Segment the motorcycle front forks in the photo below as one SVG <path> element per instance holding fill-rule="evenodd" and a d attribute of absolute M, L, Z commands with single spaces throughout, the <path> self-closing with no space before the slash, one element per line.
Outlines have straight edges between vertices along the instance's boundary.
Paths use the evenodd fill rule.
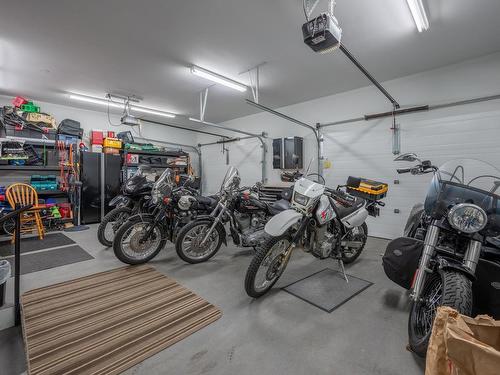
<path fill-rule="evenodd" d="M 422 289 L 425 282 L 426 274 L 432 272 L 429 266 L 430 261 L 434 255 L 436 246 L 438 241 L 440 230 L 435 224 L 435 222 L 432 222 L 428 229 L 424 242 L 424 246 L 422 255 L 420 261 L 419 266 L 413 287 L 413 290 L 410 296 L 412 300 L 417 301 L 419 300 Z"/>
<path fill-rule="evenodd" d="M 424 242 L 423 254 L 422 254 L 414 283 L 412 292 L 410 296 L 416 303 L 420 298 L 427 274 L 433 272 L 429 267 L 430 262 L 435 254 L 437 242 L 439 237 L 440 229 L 435 222 L 432 222 L 428 229 Z M 474 273 L 479 260 L 482 246 L 481 242 L 471 239 L 468 244 L 467 250 L 464 256 L 462 264 L 473 273 Z"/>

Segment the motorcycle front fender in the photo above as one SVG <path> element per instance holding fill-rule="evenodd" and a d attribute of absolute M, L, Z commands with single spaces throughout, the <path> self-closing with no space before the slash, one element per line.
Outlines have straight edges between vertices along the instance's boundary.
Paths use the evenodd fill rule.
<path fill-rule="evenodd" d="M 208 215 L 200 215 L 196 217 L 195 221 L 209 221 L 212 223 L 214 222 L 216 218 L 212 216 Z M 220 230 L 220 233 L 223 233 L 223 242 L 227 247 L 227 233 L 225 228 L 223 224 L 219 222 L 217 226 Z"/>
<path fill-rule="evenodd" d="M 451 258 L 438 257 L 438 265 L 439 269 L 446 270 L 453 270 L 459 272 L 463 274 L 467 277 L 473 282 L 477 279 L 475 275 L 470 269 L 466 267 L 460 262 Z"/>
<path fill-rule="evenodd" d="M 271 236 L 276 237 L 283 235 L 287 230 L 297 223 L 302 219 L 303 215 L 292 209 L 288 209 L 272 217 L 266 224 L 264 229 L 266 233 Z"/>

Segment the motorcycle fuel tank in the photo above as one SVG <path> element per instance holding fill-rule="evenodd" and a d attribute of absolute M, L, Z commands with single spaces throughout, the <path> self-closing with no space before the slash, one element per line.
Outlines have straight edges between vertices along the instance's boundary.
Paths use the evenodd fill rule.
<path fill-rule="evenodd" d="M 319 225 L 322 225 L 328 222 L 333 219 L 336 215 L 334 210 L 329 199 L 325 196 L 323 196 L 325 195 L 321 196 L 320 201 L 316 209 L 316 214 L 315 212 L 316 219 Z"/>

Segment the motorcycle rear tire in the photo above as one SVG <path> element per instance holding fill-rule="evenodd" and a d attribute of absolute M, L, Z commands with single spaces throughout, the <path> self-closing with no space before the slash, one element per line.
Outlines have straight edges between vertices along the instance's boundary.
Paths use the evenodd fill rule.
<path fill-rule="evenodd" d="M 349 264 L 354 262 L 361 254 L 366 244 L 368 235 L 368 228 L 366 223 L 364 223 L 360 226 L 364 232 L 364 243 L 352 256 L 348 257 L 344 255 L 346 254 L 342 254 L 342 260 L 344 264 Z"/>
<path fill-rule="evenodd" d="M 426 287 L 437 280 L 432 278 L 440 278 L 442 285 L 442 292 L 440 306 L 448 306 L 453 308 L 463 315 L 470 315 L 472 310 L 473 297 L 472 290 L 472 282 L 465 274 L 451 270 L 441 270 L 428 275 L 422 293 L 426 292 Z M 431 328 L 426 334 L 422 336 L 417 333 L 416 323 L 417 317 L 417 308 L 419 307 L 416 302 L 412 302 L 408 323 L 409 345 L 410 349 L 418 356 L 424 358 L 426 354 L 432 330 Z M 423 293 L 422 298 L 427 297 Z"/>
<path fill-rule="evenodd" d="M 197 226 L 204 225 L 209 227 L 213 224 L 213 220 L 196 220 L 187 224 L 180 229 L 177 233 L 175 241 L 175 245 L 176 251 L 179 257 L 184 261 L 191 264 L 195 264 L 204 262 L 208 260 L 216 254 L 219 250 L 222 244 L 225 234 L 224 230 L 222 225 L 217 225 L 214 230 L 218 232 L 218 241 L 213 251 L 201 258 L 194 258 L 190 256 L 184 250 L 183 245 L 184 239 L 188 232 Z"/>
<path fill-rule="evenodd" d="M 105 216 L 99 225 L 97 232 L 97 236 L 99 241 L 102 245 L 107 247 L 111 247 L 113 243 L 113 239 L 106 238 L 106 226 L 111 222 L 115 220 L 121 215 L 127 215 L 123 221 L 124 224 L 132 213 L 132 209 L 128 207 L 118 207 L 113 209 L 109 212 Z"/>
<path fill-rule="evenodd" d="M 148 262 L 158 255 L 158 254 L 165 246 L 167 242 L 166 238 L 162 236 L 156 249 L 147 257 L 138 259 L 130 256 L 126 254 L 123 250 L 122 245 L 123 237 L 129 229 L 132 226 L 138 223 L 138 221 L 129 220 L 121 226 L 115 234 L 115 237 L 113 241 L 113 250 L 115 255 L 118 259 L 124 263 L 128 264 L 133 265 L 143 264 Z M 145 223 L 152 223 L 154 219 L 148 217 L 141 220 L 140 222 Z M 156 227 L 161 235 L 163 228 L 156 226 Z"/>

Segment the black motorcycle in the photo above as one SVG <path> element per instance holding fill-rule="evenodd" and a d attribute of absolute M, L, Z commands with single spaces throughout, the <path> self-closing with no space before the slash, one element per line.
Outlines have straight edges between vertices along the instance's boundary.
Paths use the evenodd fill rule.
<path fill-rule="evenodd" d="M 165 246 L 168 240 L 173 242 L 179 229 L 191 220 L 201 214 L 206 214 L 212 211 L 217 203 L 216 197 L 203 197 L 198 195 L 197 191 L 185 185 L 176 188 L 171 169 L 166 169 L 155 183 L 151 192 L 151 203 L 154 207 L 152 213 L 139 213 L 131 217 L 117 230 L 113 243 L 113 249 L 117 258 L 123 262 L 131 265 L 146 263 L 155 257 Z"/>
<path fill-rule="evenodd" d="M 438 168 L 429 161 L 422 161 L 414 154 L 404 154 L 395 159 L 399 161 L 419 162 L 416 166 L 404 169 L 397 169 L 398 173 L 410 173 L 416 175 L 434 173 L 424 204 L 416 205 L 412 210 L 405 228 L 405 236 L 391 241 L 383 258 L 383 266 L 388 277 L 399 285 L 410 290 L 411 306 L 408 325 L 409 343 L 411 350 L 421 357 L 425 357 L 436 311 L 439 306 L 450 306 L 465 315 L 484 313 L 496 318 L 500 317 L 500 252 L 499 248 L 500 222 L 500 196 L 496 193 L 500 185 L 500 171 L 491 165 L 478 160 L 468 159 L 453 160 Z"/>
<path fill-rule="evenodd" d="M 259 200 L 255 195 L 258 189 L 258 185 L 252 188 L 240 187 L 240 177 L 236 168 L 230 167 L 226 174 L 219 193 L 220 200 L 211 215 L 200 216 L 185 226 L 180 230 L 175 243 L 177 253 L 181 259 L 189 263 L 198 263 L 206 261 L 216 254 L 223 242 L 227 246 L 225 223 L 229 223 L 229 232 L 235 245 L 242 247 L 258 247 L 265 239 L 264 226 L 269 218 L 289 208 L 289 201 L 285 198 L 272 203 L 266 203 Z"/>
<path fill-rule="evenodd" d="M 106 247 L 112 246 L 113 241 L 116 231 L 132 216 L 140 212 L 147 212 L 149 207 L 149 201 L 152 187 L 156 176 L 152 172 L 151 167 L 146 165 L 141 165 L 138 169 L 125 183 L 122 188 L 122 194 L 115 197 L 109 202 L 109 206 L 116 207 L 105 215 L 98 228 L 97 235 L 99 242 Z"/>

